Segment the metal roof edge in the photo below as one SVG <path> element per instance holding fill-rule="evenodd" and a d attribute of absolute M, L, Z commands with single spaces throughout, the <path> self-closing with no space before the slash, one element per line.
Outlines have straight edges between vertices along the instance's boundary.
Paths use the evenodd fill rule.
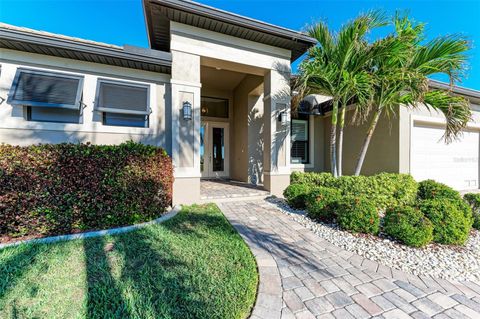
<path fill-rule="evenodd" d="M 130 60 L 158 65 L 171 67 L 172 61 L 171 53 L 155 50 L 127 45 L 122 47 L 80 39 L 65 36 L 56 34 L 47 33 L 31 29 L 10 26 L 9 28 L 0 25 L 0 39 L 11 41 L 25 42 L 32 44 L 76 51 L 91 54 Z"/>
<path fill-rule="evenodd" d="M 431 87 L 437 88 L 439 89 L 450 90 L 455 93 L 462 95 L 480 99 L 480 91 L 460 86 L 455 86 L 457 85 L 451 86 L 450 84 L 440 81 L 432 79 L 429 79 L 429 83 Z"/>
<path fill-rule="evenodd" d="M 184 0 L 143 0 L 177 9 L 201 15 L 228 23 L 235 24 L 239 26 L 256 30 L 292 40 L 299 40 L 313 45 L 317 43 L 315 39 L 310 37 L 304 33 L 261 21 L 230 12 L 192 1 Z"/>

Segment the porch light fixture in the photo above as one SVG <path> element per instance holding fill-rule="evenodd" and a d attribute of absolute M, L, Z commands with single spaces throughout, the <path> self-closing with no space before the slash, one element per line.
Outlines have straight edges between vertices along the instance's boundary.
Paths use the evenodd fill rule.
<path fill-rule="evenodd" d="M 192 118 L 192 107 L 190 102 L 184 100 L 182 108 L 183 114 L 183 119 L 187 121 L 191 120 Z"/>
<path fill-rule="evenodd" d="M 287 117 L 287 112 L 283 111 L 281 112 L 280 112 L 278 120 L 279 120 L 279 123 L 280 121 L 282 125 L 286 125 L 288 120 Z"/>

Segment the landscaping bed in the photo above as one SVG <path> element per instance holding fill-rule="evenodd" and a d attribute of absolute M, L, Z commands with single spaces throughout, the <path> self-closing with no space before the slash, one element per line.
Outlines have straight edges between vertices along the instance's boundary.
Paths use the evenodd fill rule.
<path fill-rule="evenodd" d="M 185 207 L 171 220 L 125 234 L 50 244 L 25 244 L 0 250 L 0 318 L 188 318 L 246 318 L 255 300 L 258 276 L 254 258 L 245 243 L 215 205 Z"/>
<path fill-rule="evenodd" d="M 292 209 L 283 199 L 269 200 L 274 206 L 322 238 L 341 248 L 355 253 L 368 259 L 376 261 L 383 265 L 398 269 L 416 275 L 427 275 L 439 278 L 455 280 L 469 280 L 480 283 L 480 231 L 473 229 L 470 236 L 463 246 L 459 246 L 432 244 L 419 248 L 406 246 L 394 240 L 383 233 L 379 233 L 378 236 L 362 234 L 355 234 L 341 229 L 337 224 L 315 221 L 308 217 L 305 210 Z"/>
<path fill-rule="evenodd" d="M 172 160 L 162 148 L 131 142 L 127 142 L 119 145 L 66 144 L 46 144 L 23 147 L 0 144 L 0 243 L 25 239 L 84 232 L 90 230 L 99 230 L 145 222 L 160 217 L 171 204 L 173 176 Z"/>
<path fill-rule="evenodd" d="M 480 218 L 480 196 L 473 194 L 467 194 L 462 198 L 459 193 L 446 185 L 429 180 L 418 183 L 409 175 L 384 173 L 372 176 L 344 176 L 336 178 L 328 173 L 293 173 L 291 177 L 291 185 L 285 190 L 284 195 L 288 204 L 276 202 L 286 212 L 324 238 L 346 249 L 389 266 L 401 269 L 417 275 L 432 275 L 437 277 L 453 279 L 464 279 L 480 281 L 480 243 L 478 229 Z"/>

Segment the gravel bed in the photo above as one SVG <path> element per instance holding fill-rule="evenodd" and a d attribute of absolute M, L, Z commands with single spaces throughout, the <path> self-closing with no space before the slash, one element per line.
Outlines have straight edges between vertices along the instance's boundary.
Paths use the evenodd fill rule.
<path fill-rule="evenodd" d="M 438 278 L 460 280 L 468 280 L 480 283 L 480 231 L 472 230 L 471 235 L 464 246 L 454 246 L 431 244 L 421 248 L 408 247 L 390 239 L 384 234 L 377 236 L 361 234 L 354 234 L 342 230 L 336 225 L 316 222 L 307 217 L 304 211 L 290 208 L 284 200 L 270 198 L 269 202 L 281 211 L 312 231 L 320 237 L 339 247 L 380 263 L 415 275 L 427 275 Z"/>

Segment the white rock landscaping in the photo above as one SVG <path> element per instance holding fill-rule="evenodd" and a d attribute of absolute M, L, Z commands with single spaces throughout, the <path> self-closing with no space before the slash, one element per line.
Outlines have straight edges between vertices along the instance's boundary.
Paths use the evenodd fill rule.
<path fill-rule="evenodd" d="M 361 234 L 354 234 L 342 230 L 336 225 L 316 222 L 306 216 L 305 211 L 292 209 L 283 199 L 270 198 L 268 202 L 304 226 L 312 230 L 315 234 L 337 246 L 349 251 L 354 252 L 364 257 L 378 262 L 386 266 L 395 268 L 416 275 L 428 275 L 439 278 L 461 280 L 468 280 L 480 283 L 480 231 L 472 230 L 471 235 L 464 246 L 452 246 L 433 244 L 420 248 L 407 247 L 389 238 L 384 234 L 376 236 Z"/>

